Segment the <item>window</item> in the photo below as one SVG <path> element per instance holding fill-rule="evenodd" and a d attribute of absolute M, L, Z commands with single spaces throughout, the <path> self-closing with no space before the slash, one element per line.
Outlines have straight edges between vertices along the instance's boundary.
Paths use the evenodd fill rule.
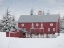
<path fill-rule="evenodd" d="M 23 28 L 24 25 L 25 24 L 21 24 Z"/>
<path fill-rule="evenodd" d="M 53 23 L 50 23 L 50 26 L 53 26 Z"/>
<path fill-rule="evenodd" d="M 34 24 L 32 22 L 32 28 L 34 28 Z"/>
<path fill-rule="evenodd" d="M 55 31 L 55 28 L 53 28 L 53 31 Z"/>
<path fill-rule="evenodd" d="M 40 24 L 36 23 L 36 27 L 37 26 Z"/>
<path fill-rule="evenodd" d="M 50 31 L 50 28 L 48 28 L 48 31 Z"/>

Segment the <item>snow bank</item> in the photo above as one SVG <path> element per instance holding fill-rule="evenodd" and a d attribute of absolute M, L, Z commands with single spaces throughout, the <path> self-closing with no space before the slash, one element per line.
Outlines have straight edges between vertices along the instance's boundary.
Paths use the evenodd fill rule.
<path fill-rule="evenodd" d="M 9 40 L 10 39 L 6 38 L 6 36 L 5 32 L 0 32 L 0 48 L 8 48 Z"/>
<path fill-rule="evenodd" d="M 61 35 L 56 38 L 10 38 L 6 37 L 5 33 L 1 32 L 0 33 L 0 48 L 64 48 L 64 34 L 59 34 Z"/>

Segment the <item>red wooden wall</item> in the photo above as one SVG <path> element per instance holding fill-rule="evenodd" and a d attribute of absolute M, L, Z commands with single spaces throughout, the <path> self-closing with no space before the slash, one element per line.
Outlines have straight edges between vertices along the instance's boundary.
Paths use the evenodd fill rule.
<path fill-rule="evenodd" d="M 57 24 L 57 26 L 56 26 L 56 22 L 43 22 L 42 24 L 43 24 L 43 27 L 44 29 L 35 29 L 32 31 L 37 32 L 37 33 L 40 32 L 40 33 L 55 33 L 55 32 L 59 32 L 59 25 Z M 23 28 L 24 29 L 25 27 L 26 31 L 30 32 L 30 29 L 32 28 L 32 23 L 23 23 L 25 25 L 22 27 L 22 23 L 18 23 L 18 28 Z M 34 24 L 34 28 L 41 28 L 41 23 L 38 23 L 40 25 L 36 26 L 36 23 L 33 23 Z M 50 26 L 50 23 L 53 23 L 53 26 Z M 48 32 L 48 28 L 50 28 L 50 32 Z M 55 31 L 53 31 L 53 28 L 55 28 Z M 57 28 L 56 28 L 57 27 Z"/>
<path fill-rule="evenodd" d="M 6 32 L 6 37 L 11 37 L 22 38 L 26 38 L 26 34 L 24 34 L 21 32 Z"/>

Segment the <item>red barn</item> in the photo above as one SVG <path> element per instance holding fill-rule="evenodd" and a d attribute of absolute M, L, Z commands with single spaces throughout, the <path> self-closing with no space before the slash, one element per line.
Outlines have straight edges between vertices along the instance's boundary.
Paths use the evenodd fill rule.
<path fill-rule="evenodd" d="M 36 34 L 37 34 L 41 36 L 42 35 L 47 34 L 47 38 L 49 33 L 50 34 L 60 33 L 60 15 L 58 14 L 54 14 L 56 15 L 21 15 L 18 21 L 18 28 L 21 28 L 25 30 L 30 33 L 32 33 L 29 35 Z"/>

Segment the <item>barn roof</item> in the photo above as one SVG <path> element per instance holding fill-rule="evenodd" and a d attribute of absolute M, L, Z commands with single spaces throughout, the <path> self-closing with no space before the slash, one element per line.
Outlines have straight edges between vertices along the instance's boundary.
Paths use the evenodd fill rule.
<path fill-rule="evenodd" d="M 19 22 L 26 22 L 24 23 L 31 22 L 58 22 L 58 18 L 61 16 L 58 14 L 54 14 L 56 15 L 21 15 L 18 21 Z"/>

